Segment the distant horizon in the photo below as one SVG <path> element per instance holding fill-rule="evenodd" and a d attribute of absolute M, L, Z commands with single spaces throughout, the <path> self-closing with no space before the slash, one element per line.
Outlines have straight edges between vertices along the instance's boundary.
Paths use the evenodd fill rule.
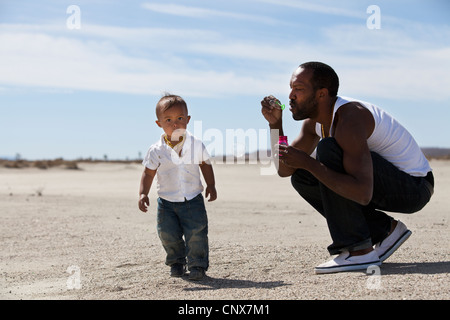
<path fill-rule="evenodd" d="M 120 162 L 127 161 L 141 161 L 144 159 L 138 157 L 134 158 L 130 157 L 121 158 L 97 157 L 86 157 L 68 158 L 60 157 L 38 158 L 25 158 L 20 155 L 19 159 L 17 156 L 10 156 L 0 155 L 0 160 L 9 161 L 49 161 L 61 159 L 67 161 L 97 161 L 112 162 L 116 161 Z M 251 156 L 253 160 L 254 155 L 266 155 L 271 153 L 271 149 L 262 149 L 254 151 L 245 153 L 239 156 L 232 154 L 226 154 L 210 155 L 211 158 L 216 159 L 224 158 L 225 157 L 229 159 L 235 158 L 236 159 L 240 159 Z M 445 157 L 450 156 L 450 148 L 440 147 L 420 147 L 423 153 L 428 157 Z"/>

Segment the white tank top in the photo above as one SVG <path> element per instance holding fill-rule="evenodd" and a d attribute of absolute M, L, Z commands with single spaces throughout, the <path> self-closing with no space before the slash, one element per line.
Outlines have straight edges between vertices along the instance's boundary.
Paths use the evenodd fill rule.
<path fill-rule="evenodd" d="M 369 110 L 372 114 L 375 122 L 375 126 L 373 132 L 367 140 L 370 151 L 375 152 L 393 164 L 399 169 L 413 176 L 422 177 L 426 176 L 431 169 L 429 163 L 417 143 L 409 132 L 395 119 L 388 113 L 376 106 L 370 103 L 361 101 L 351 98 L 338 96 L 337 100 L 334 107 L 332 124 L 336 111 L 343 105 L 350 102 L 357 102 Z M 316 122 L 316 132 L 319 137 L 322 137 L 321 124 Z M 329 132 L 334 132 L 331 127 Z"/>

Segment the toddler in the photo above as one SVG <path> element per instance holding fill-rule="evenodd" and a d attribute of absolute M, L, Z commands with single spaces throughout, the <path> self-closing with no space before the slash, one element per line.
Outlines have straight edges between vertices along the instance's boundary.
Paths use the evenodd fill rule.
<path fill-rule="evenodd" d="M 200 170 L 206 183 L 205 197 L 212 201 L 216 200 L 217 196 L 213 169 L 210 163 L 208 153 L 203 143 L 186 130 L 187 125 L 190 119 L 186 102 L 180 97 L 175 95 L 164 95 L 156 105 L 156 123 L 164 132 L 159 141 L 150 147 L 143 161 L 145 168 L 141 178 L 138 207 L 142 211 L 146 213 L 149 205 L 148 194 L 155 176 L 157 177 L 158 206 L 157 213 L 157 227 L 158 235 L 166 252 L 166 265 L 171 267 L 170 275 L 174 277 L 180 277 L 184 275 L 187 261 L 190 280 L 202 280 L 209 265 L 208 224 L 207 215 L 202 193 L 203 187 L 200 176 Z"/>

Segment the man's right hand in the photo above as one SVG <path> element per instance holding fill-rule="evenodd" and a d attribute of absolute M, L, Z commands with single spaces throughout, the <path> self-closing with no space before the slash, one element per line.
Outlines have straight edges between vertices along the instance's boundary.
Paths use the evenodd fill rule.
<path fill-rule="evenodd" d="M 264 117 L 269 123 L 269 125 L 275 125 L 280 123 L 282 119 L 282 111 L 281 107 L 277 104 L 278 99 L 277 99 L 272 95 L 268 96 L 266 96 L 261 102 L 262 108 L 261 110 Z"/>

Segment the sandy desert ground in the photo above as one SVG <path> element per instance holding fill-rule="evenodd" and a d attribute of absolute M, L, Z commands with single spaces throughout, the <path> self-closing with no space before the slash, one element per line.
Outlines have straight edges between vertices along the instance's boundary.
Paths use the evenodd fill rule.
<path fill-rule="evenodd" d="M 142 166 L 137 164 L 79 163 L 80 170 L 69 170 L 61 168 L 39 169 L 34 168 L 18 169 L 0 168 L 0 298 L 8 300 L 53 299 L 57 300 L 114 299 L 236 300 L 373 299 L 428 299 L 446 300 L 450 298 L 450 235 L 449 230 L 450 196 L 450 161 L 432 160 L 436 183 L 434 197 L 425 209 L 412 215 L 391 214 L 403 221 L 414 232 L 409 240 L 373 274 L 363 271 L 323 275 L 314 275 L 314 266 L 330 259 L 326 248 L 330 241 L 325 220 L 297 195 L 289 180 L 262 173 L 259 165 L 214 165 L 219 200 L 206 204 L 209 218 L 210 268 L 205 279 L 199 282 L 190 282 L 187 277 L 169 278 L 169 268 L 163 264 L 165 255 L 156 232 L 156 191 L 151 190 L 151 210 L 145 214 L 137 209 L 137 195 Z"/>

